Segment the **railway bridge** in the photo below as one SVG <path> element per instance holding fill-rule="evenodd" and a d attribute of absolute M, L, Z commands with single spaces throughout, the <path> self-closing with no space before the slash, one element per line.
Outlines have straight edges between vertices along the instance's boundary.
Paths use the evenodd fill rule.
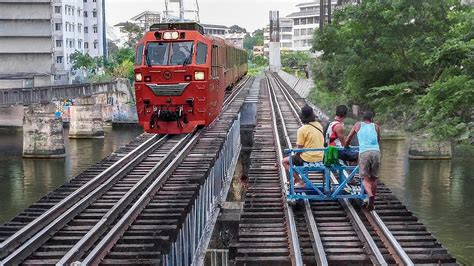
<path fill-rule="evenodd" d="M 0 264 L 54 264 L 58 265 L 77 264 L 85 265 L 108 264 L 211 265 L 340 265 L 437 264 L 453 265 L 457 262 L 416 217 L 382 183 L 375 211 L 369 212 L 346 200 L 324 202 L 306 201 L 294 205 L 286 199 L 287 176 L 280 164 L 283 149 L 291 147 L 300 123 L 296 115 L 305 101 L 281 76 L 269 72 L 255 78 L 245 78 L 227 95 L 222 111 L 217 120 L 208 127 L 189 134 L 176 136 L 143 134 L 41 199 L 0 227 Z M 238 183 L 242 183 L 241 198 L 227 195 Z"/>
<path fill-rule="evenodd" d="M 137 123 L 136 110 L 134 104 L 134 98 L 129 81 L 124 79 L 106 83 L 80 84 L 26 88 L 0 89 L 0 126 L 21 126 L 23 130 L 23 156 L 28 157 L 65 157 L 65 150 L 63 136 L 63 122 L 69 122 L 69 138 L 95 138 L 104 136 L 103 122 L 108 121 L 115 123 Z"/>

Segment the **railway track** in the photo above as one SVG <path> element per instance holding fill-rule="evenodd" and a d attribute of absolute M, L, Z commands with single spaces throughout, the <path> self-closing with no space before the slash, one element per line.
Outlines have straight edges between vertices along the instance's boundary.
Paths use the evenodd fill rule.
<path fill-rule="evenodd" d="M 396 264 L 411 265 L 423 263 L 430 264 L 450 264 L 456 262 L 426 229 L 391 193 L 382 183 L 380 193 L 376 201 L 377 211 L 369 212 L 346 200 L 323 202 L 306 201 L 287 210 L 286 189 L 283 185 L 286 181 L 286 173 L 280 172 L 276 166 L 282 158 L 281 148 L 292 148 L 292 143 L 296 143 L 296 132 L 300 125 L 298 114 L 304 102 L 294 95 L 282 81 L 271 73 L 267 73 L 266 88 L 260 101 L 266 101 L 270 104 L 260 103 L 259 116 L 259 124 L 255 135 L 257 144 L 251 156 L 258 162 L 252 161 L 251 169 L 259 170 L 250 176 L 241 223 L 235 261 L 239 265 L 254 265 L 258 264 L 277 265 L 329 265 L 340 264 L 379 265 Z M 265 218 L 270 213 L 273 225 L 266 225 Z M 275 140 L 262 137 L 274 134 Z M 310 178 L 316 179 L 323 177 L 317 175 Z M 258 198 L 258 204 L 253 203 Z"/>
<path fill-rule="evenodd" d="M 251 79 L 245 77 L 226 98 L 221 116 L 207 129 L 184 135 L 174 136 L 163 136 L 144 134 L 99 164 L 91 168 L 36 203 L 8 223 L 0 227 L 0 252 L 1 264 L 69 264 L 75 261 L 82 261 L 87 264 L 112 263 L 162 262 L 169 252 L 169 246 L 174 243 L 188 212 L 193 208 L 193 204 L 218 153 L 226 139 L 228 130 L 233 123 L 244 98 L 240 93 Z"/>

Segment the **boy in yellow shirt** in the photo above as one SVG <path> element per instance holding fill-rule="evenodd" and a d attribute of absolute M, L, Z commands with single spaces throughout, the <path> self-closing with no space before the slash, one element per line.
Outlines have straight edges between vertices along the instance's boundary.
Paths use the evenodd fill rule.
<path fill-rule="evenodd" d="M 324 139 L 323 128 L 321 124 L 316 121 L 316 117 L 313 110 L 309 105 L 305 105 L 301 110 L 300 119 L 303 124 L 297 131 L 297 139 L 296 143 L 298 149 L 311 148 L 324 148 Z M 323 152 L 304 152 L 302 153 L 298 153 L 293 156 L 292 161 L 295 166 L 302 166 L 306 162 L 319 162 L 323 160 Z M 298 174 L 294 172 L 295 186 L 296 188 L 300 188 L 305 186 Z M 289 157 L 285 157 L 282 162 L 286 170 L 289 170 L 290 166 L 289 161 Z"/>

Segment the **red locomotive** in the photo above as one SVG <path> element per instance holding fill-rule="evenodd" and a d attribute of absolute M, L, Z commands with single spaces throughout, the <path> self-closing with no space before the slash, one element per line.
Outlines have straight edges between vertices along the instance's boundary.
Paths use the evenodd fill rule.
<path fill-rule="evenodd" d="M 219 114 L 223 105 L 225 90 L 234 84 L 247 73 L 247 53 L 242 49 L 236 47 L 220 38 L 204 34 L 203 27 L 196 23 L 188 23 L 166 23 L 154 24 L 137 45 L 136 49 L 135 72 L 135 89 L 139 122 L 144 128 L 146 132 L 162 134 L 177 134 L 193 132 L 197 126 L 208 126 Z"/>

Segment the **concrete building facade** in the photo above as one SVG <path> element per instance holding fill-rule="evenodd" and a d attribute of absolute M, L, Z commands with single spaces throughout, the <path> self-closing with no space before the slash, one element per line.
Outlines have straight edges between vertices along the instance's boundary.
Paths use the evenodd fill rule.
<path fill-rule="evenodd" d="M 0 60 L 0 87 L 6 88 L 42 86 L 54 84 L 58 85 L 71 83 L 76 74 L 72 69 L 70 55 L 76 51 L 87 53 L 94 57 L 103 55 L 105 50 L 104 23 L 105 17 L 103 12 L 104 0 L 0 0 Z"/>
<path fill-rule="evenodd" d="M 52 12 L 52 5 L 51 0 L 0 0 L 0 88 L 25 87 L 48 85 L 52 83 L 53 79 L 53 57 L 52 26 L 51 22 Z"/>

